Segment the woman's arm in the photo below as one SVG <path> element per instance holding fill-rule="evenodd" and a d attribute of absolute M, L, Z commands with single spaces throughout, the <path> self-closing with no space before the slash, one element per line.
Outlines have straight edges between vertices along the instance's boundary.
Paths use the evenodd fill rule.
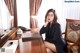
<path fill-rule="evenodd" d="M 40 34 L 42 34 L 46 32 L 46 27 L 43 26 L 40 30 Z"/>
<path fill-rule="evenodd" d="M 47 20 L 41 29 L 40 32 L 40 34 L 42 34 L 46 32 L 46 28 L 49 22 Z"/>

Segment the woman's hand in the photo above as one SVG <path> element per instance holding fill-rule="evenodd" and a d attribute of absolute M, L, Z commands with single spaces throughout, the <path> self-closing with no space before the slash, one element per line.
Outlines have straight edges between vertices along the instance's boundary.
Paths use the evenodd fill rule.
<path fill-rule="evenodd" d="M 45 28 L 49 22 L 49 20 L 47 18 L 46 21 L 44 25 Z"/>

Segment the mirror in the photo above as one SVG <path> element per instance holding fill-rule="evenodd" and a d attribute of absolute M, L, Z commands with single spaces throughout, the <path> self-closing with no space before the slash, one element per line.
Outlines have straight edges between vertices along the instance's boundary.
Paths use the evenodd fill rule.
<path fill-rule="evenodd" d="M 10 10 L 8 5 L 6 1 L 7 0 L 0 0 L 0 37 L 4 36 L 2 35 L 6 36 L 6 34 L 10 33 L 11 29 L 14 25 L 13 24 L 14 18 L 13 14 L 10 14 L 12 13 L 8 10 Z M 12 10 L 12 9 L 11 8 L 11 10 Z"/>

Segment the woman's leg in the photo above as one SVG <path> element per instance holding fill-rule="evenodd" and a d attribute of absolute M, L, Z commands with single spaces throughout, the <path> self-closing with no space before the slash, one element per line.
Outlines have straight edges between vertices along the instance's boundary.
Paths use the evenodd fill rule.
<path fill-rule="evenodd" d="M 54 52 L 56 52 L 56 46 L 53 44 L 49 42 L 45 41 L 44 44 L 45 42 L 45 47 L 49 49 Z"/>
<path fill-rule="evenodd" d="M 46 48 L 47 53 L 54 53 L 48 48 Z"/>

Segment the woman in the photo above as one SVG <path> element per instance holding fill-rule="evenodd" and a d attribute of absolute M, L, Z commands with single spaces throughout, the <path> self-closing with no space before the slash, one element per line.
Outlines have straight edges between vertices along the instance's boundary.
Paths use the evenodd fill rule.
<path fill-rule="evenodd" d="M 46 37 L 45 42 L 44 42 L 47 49 L 47 53 L 54 53 L 52 52 L 61 53 L 66 53 L 66 43 L 62 40 L 61 36 L 61 32 L 60 25 L 61 24 L 57 23 L 57 17 L 55 13 L 55 10 L 51 9 L 49 9 L 46 14 L 45 19 L 45 23 L 42 28 L 41 27 L 40 34 L 41 34 L 45 33 L 46 35 Z M 65 49 L 64 50 L 64 48 L 65 48 Z"/>

